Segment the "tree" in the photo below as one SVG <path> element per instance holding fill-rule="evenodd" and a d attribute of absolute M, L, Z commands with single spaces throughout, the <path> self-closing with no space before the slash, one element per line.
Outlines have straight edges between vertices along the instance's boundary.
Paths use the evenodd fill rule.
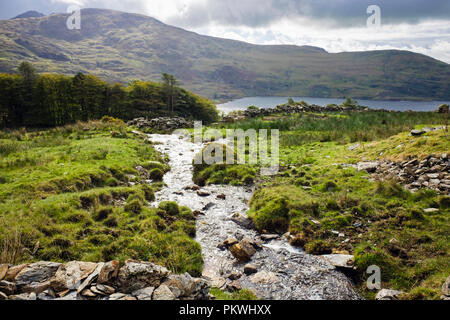
<path fill-rule="evenodd" d="M 18 68 L 19 73 L 23 79 L 25 83 L 30 84 L 31 84 L 36 80 L 37 76 L 36 70 L 32 64 L 28 62 L 25 61 L 21 63 Z"/>
<path fill-rule="evenodd" d="M 167 102 L 168 110 L 172 112 L 173 114 L 174 110 L 174 103 L 176 90 L 176 86 L 178 82 L 174 76 L 170 74 L 166 73 L 163 73 L 162 76 L 163 84 L 165 93 L 167 98 Z"/>

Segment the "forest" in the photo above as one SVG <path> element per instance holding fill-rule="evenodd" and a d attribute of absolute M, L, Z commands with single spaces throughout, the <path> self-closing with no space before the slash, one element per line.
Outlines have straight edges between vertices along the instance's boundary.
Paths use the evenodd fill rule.
<path fill-rule="evenodd" d="M 127 86 L 120 83 L 111 84 L 95 76 L 79 73 L 74 76 L 70 76 L 58 74 L 37 74 L 32 64 L 23 61 L 19 66 L 17 74 L 0 74 L 0 128 L 37 127 L 51 127 L 60 126 L 77 122 L 99 119 L 106 115 L 126 120 L 141 117 L 153 118 L 161 116 L 180 116 L 190 119 L 202 120 L 206 123 L 217 121 L 218 113 L 215 106 L 210 100 L 196 95 L 178 86 L 175 77 L 163 73 L 162 82 L 131 81 Z"/>

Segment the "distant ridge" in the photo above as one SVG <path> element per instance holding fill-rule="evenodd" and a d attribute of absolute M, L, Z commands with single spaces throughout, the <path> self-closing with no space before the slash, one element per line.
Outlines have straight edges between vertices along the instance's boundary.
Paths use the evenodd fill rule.
<path fill-rule="evenodd" d="M 248 96 L 301 96 L 331 98 L 351 97 L 357 99 L 392 100 L 450 100 L 450 65 L 427 56 L 407 51 L 394 50 L 330 53 L 321 48 L 310 46 L 280 45 L 256 45 L 245 42 L 206 36 L 168 25 L 148 16 L 101 9 L 82 9 L 81 30 L 69 30 L 66 26 L 68 14 L 55 14 L 37 18 L 27 19 L 0 20 L 0 72 L 15 72 L 20 62 L 25 60 L 33 63 L 39 71 L 72 74 L 82 72 L 96 75 L 108 81 L 126 83 L 132 80 L 160 80 L 162 72 L 174 74 L 182 86 L 198 94 L 218 100 L 224 100 Z"/>
<path fill-rule="evenodd" d="M 45 15 L 37 11 L 31 10 L 26 12 L 25 12 L 11 19 L 31 18 L 37 18 L 44 17 Z"/>

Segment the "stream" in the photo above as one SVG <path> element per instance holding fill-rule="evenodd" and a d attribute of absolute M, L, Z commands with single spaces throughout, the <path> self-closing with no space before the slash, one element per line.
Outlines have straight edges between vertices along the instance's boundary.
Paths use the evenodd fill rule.
<path fill-rule="evenodd" d="M 156 205 L 162 201 L 176 201 L 180 205 L 203 212 L 197 218 L 197 226 L 196 241 L 200 243 L 204 262 L 203 277 L 211 281 L 213 286 L 223 288 L 232 285 L 249 289 L 262 299 L 285 300 L 344 300 L 359 299 L 358 295 L 346 276 L 323 259 L 305 253 L 301 250 L 290 246 L 287 240 L 281 237 L 265 241 L 257 231 L 248 228 L 246 215 L 248 204 L 254 190 L 249 187 L 210 185 L 200 189 L 203 194 L 199 196 L 197 190 L 185 189 L 193 186 L 192 175 L 192 159 L 202 148 L 202 144 L 195 144 L 183 136 L 154 134 L 148 137 L 155 145 L 155 149 L 169 157 L 171 171 L 165 174 L 164 181 L 167 186 L 156 194 L 156 201 L 151 205 Z M 247 238 L 262 244 L 249 263 L 256 265 L 257 273 L 246 275 L 243 271 L 246 263 L 238 263 L 228 250 L 220 246 L 227 237 L 234 237 L 239 240 Z M 236 282 L 226 277 L 231 274 L 242 274 Z"/>

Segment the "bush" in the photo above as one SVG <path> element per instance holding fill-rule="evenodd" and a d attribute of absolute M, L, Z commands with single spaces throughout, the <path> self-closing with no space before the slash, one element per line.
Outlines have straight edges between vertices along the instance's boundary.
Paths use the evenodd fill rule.
<path fill-rule="evenodd" d="M 178 204 L 176 202 L 168 201 L 164 201 L 166 202 L 161 202 L 158 207 L 160 209 L 165 211 L 168 215 L 173 216 L 177 216 L 180 212 Z"/>

